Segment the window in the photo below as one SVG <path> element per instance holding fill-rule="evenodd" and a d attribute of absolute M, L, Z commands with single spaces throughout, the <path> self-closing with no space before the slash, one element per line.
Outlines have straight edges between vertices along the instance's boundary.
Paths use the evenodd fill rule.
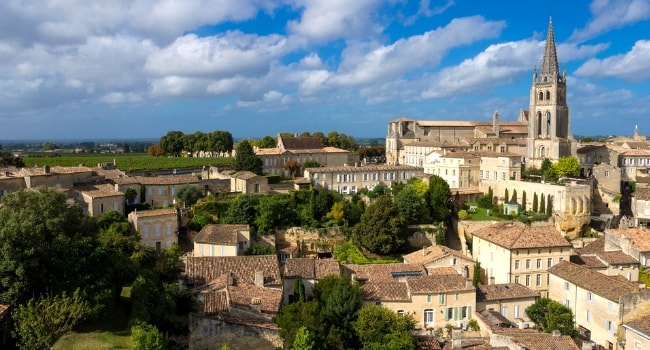
<path fill-rule="evenodd" d="M 514 308 L 514 318 L 519 318 L 519 305 L 515 305 Z"/>
<path fill-rule="evenodd" d="M 530 285 L 530 275 L 526 275 L 525 278 L 525 286 L 529 287 Z"/>
<path fill-rule="evenodd" d="M 100 203 L 100 213 L 103 213 L 104 211 L 104 204 L 102 203 Z"/>
<path fill-rule="evenodd" d="M 542 267 L 542 259 L 537 259 L 537 265 L 536 263 L 537 269 L 541 269 Z"/>
<path fill-rule="evenodd" d="M 404 310 L 397 310 L 397 314 L 400 316 L 404 316 L 405 313 Z"/>
<path fill-rule="evenodd" d="M 167 235 L 170 235 L 172 232 L 172 225 L 168 223 L 166 226 L 167 230 Z"/>
<path fill-rule="evenodd" d="M 592 314 L 590 310 L 587 310 L 586 313 L 586 320 L 587 322 L 591 322 L 592 320 Z"/>
<path fill-rule="evenodd" d="M 434 322 L 434 314 L 432 309 L 425 309 L 424 312 L 424 318 L 423 320 L 425 327 L 433 326 Z"/>
<path fill-rule="evenodd" d="M 459 299 L 459 293 L 455 293 L 455 300 L 458 301 Z"/>
<path fill-rule="evenodd" d="M 164 188 L 161 186 L 159 186 L 158 189 L 158 193 L 159 195 L 163 195 L 164 191 Z"/>
<path fill-rule="evenodd" d="M 531 261 L 530 259 L 526 259 L 526 261 L 525 265 L 526 269 L 530 269 L 531 267 Z"/>
<path fill-rule="evenodd" d="M 611 321 L 607 320 L 605 320 L 605 330 L 608 332 L 613 333 L 614 329 L 613 324 Z"/>
<path fill-rule="evenodd" d="M 439 304 L 445 304 L 445 294 L 441 293 L 439 295 Z"/>
<path fill-rule="evenodd" d="M 450 308 L 452 307 L 446 309 L 446 321 L 448 321 L 454 318 L 454 308 Z"/>
<path fill-rule="evenodd" d="M 552 260 L 552 258 L 548 258 L 547 261 L 547 266 L 548 268 L 552 267 L 553 258 Z"/>
<path fill-rule="evenodd" d="M 160 237 L 161 233 L 161 229 L 160 224 L 156 224 L 155 227 L 155 235 L 156 237 Z"/>
<path fill-rule="evenodd" d="M 427 295 L 427 302 L 431 302 L 432 298 L 431 299 L 431 295 Z"/>
<path fill-rule="evenodd" d="M 568 291 L 569 289 L 569 284 L 568 282 L 564 282 L 564 289 Z"/>
<path fill-rule="evenodd" d="M 461 319 L 465 319 L 469 317 L 469 313 L 470 307 L 465 306 L 461 308 Z"/>
<path fill-rule="evenodd" d="M 593 302 L 594 301 L 593 294 L 590 292 L 586 292 L 586 299 L 591 302 Z"/>
<path fill-rule="evenodd" d="M 542 279 L 541 278 L 541 274 L 537 274 L 536 277 L 536 286 L 541 286 L 542 282 L 541 284 Z"/>
<path fill-rule="evenodd" d="M 520 260 L 515 260 L 515 262 L 514 269 L 517 270 L 520 268 Z"/>
<path fill-rule="evenodd" d="M 571 308 L 571 304 L 569 299 L 565 299 L 564 305 L 568 308 Z"/>
<path fill-rule="evenodd" d="M 514 283 L 518 284 L 520 283 L 520 279 L 519 276 L 515 276 L 514 281 Z"/>
<path fill-rule="evenodd" d="M 501 307 L 501 315 L 505 317 L 507 317 L 507 307 Z"/>
<path fill-rule="evenodd" d="M 145 239 L 149 238 L 149 229 L 148 227 L 144 227 L 143 230 L 143 238 L 145 238 Z"/>

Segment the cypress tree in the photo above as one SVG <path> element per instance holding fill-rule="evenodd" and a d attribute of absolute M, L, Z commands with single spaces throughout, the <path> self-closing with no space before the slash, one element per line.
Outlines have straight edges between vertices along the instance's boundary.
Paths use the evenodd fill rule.
<path fill-rule="evenodd" d="M 508 202 L 509 198 L 509 192 L 507 188 L 505 189 L 504 202 Z"/>
<path fill-rule="evenodd" d="M 546 214 L 548 218 L 549 217 L 552 215 L 553 206 L 552 208 L 552 196 L 549 195 L 547 198 Z"/>
<path fill-rule="evenodd" d="M 527 198 L 526 191 L 523 191 L 522 196 L 522 202 L 521 204 L 522 212 L 525 212 L 526 210 L 527 202 L 526 204 Z"/>
<path fill-rule="evenodd" d="M 517 201 L 517 192 L 515 188 L 513 191 L 513 194 L 511 200 L 515 202 Z"/>
<path fill-rule="evenodd" d="M 540 205 L 539 212 L 543 214 L 546 214 L 546 206 L 545 195 L 542 193 L 540 197 Z"/>
<path fill-rule="evenodd" d="M 532 208 L 532 211 L 536 213 L 538 212 L 538 197 L 536 192 L 534 192 Z"/>

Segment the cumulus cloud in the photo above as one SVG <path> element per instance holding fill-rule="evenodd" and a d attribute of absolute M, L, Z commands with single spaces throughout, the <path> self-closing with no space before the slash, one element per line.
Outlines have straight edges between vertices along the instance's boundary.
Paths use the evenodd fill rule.
<path fill-rule="evenodd" d="M 602 59 L 590 59 L 579 67 L 574 74 L 583 77 L 596 77 L 600 78 L 607 77 L 616 77 L 631 81 L 637 81 L 650 78 L 650 41 L 646 40 L 638 40 L 630 51 L 624 54 L 612 56 Z"/>
<path fill-rule="evenodd" d="M 626 26 L 650 18 L 650 3 L 646 0 L 594 0 L 590 6 L 590 10 L 593 16 L 592 20 L 589 22 L 585 28 L 574 30 L 569 40 L 572 41 L 582 41 L 587 40 L 597 35 L 608 31 Z"/>
<path fill-rule="evenodd" d="M 481 16 L 453 19 L 447 26 L 420 35 L 416 35 L 397 41 L 391 45 L 370 47 L 366 43 L 359 45 L 350 45 L 342 54 L 343 60 L 333 81 L 342 85 L 363 85 L 379 81 L 392 79 L 415 68 L 436 66 L 450 49 L 461 46 L 470 44 L 481 39 L 492 38 L 498 35 L 505 25 L 504 21 L 487 21 Z"/>

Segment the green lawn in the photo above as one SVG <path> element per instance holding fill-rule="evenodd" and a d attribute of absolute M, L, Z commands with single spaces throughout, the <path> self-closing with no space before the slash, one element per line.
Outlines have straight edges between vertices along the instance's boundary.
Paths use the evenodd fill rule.
<path fill-rule="evenodd" d="M 234 158 L 198 158 L 176 157 L 154 157 L 143 154 L 109 154 L 105 155 L 89 154 L 80 154 L 65 153 L 55 156 L 33 156 L 22 158 L 27 167 L 40 166 L 76 166 L 81 165 L 91 167 L 97 166 L 98 163 L 111 163 L 115 160 L 119 169 L 124 171 L 133 170 L 133 171 L 184 168 L 192 168 L 206 166 L 231 166 L 234 162 Z"/>
<path fill-rule="evenodd" d="M 76 327 L 74 331 L 70 332 L 62 337 L 55 343 L 54 348 L 58 350 L 93 349 L 132 349 L 132 344 L 130 331 L 128 327 L 128 317 L 125 311 L 121 305 L 115 305 L 106 312 L 101 319 L 94 321 L 87 322 Z"/>
<path fill-rule="evenodd" d="M 487 214 L 487 209 L 479 207 L 477 203 L 473 202 L 470 202 L 465 205 L 465 209 L 471 217 L 467 220 L 489 220 L 500 221 L 504 220 L 503 218 Z M 475 207 L 474 211 L 469 210 L 470 207 Z M 490 214 L 494 214 L 494 210 L 490 210 Z"/>

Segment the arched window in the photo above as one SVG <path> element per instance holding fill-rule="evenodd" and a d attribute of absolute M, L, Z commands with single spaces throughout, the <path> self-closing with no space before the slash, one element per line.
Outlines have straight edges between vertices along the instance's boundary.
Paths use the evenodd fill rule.
<path fill-rule="evenodd" d="M 544 97 L 543 92 L 540 91 L 539 94 L 539 100 L 544 100 Z"/>
<path fill-rule="evenodd" d="M 537 117 L 536 135 L 534 136 L 539 136 L 541 135 L 542 125 L 542 117 L 541 112 L 538 112 Z"/>
<path fill-rule="evenodd" d="M 543 146 L 541 146 L 539 150 L 539 158 L 545 158 L 545 147 Z"/>
<path fill-rule="evenodd" d="M 546 124 L 546 134 L 548 135 L 552 134 L 550 133 L 551 127 L 551 116 L 550 112 L 547 112 L 546 117 L 547 117 Z"/>
<path fill-rule="evenodd" d="M 550 100 L 550 92 L 548 91 L 546 91 L 546 100 Z"/>

